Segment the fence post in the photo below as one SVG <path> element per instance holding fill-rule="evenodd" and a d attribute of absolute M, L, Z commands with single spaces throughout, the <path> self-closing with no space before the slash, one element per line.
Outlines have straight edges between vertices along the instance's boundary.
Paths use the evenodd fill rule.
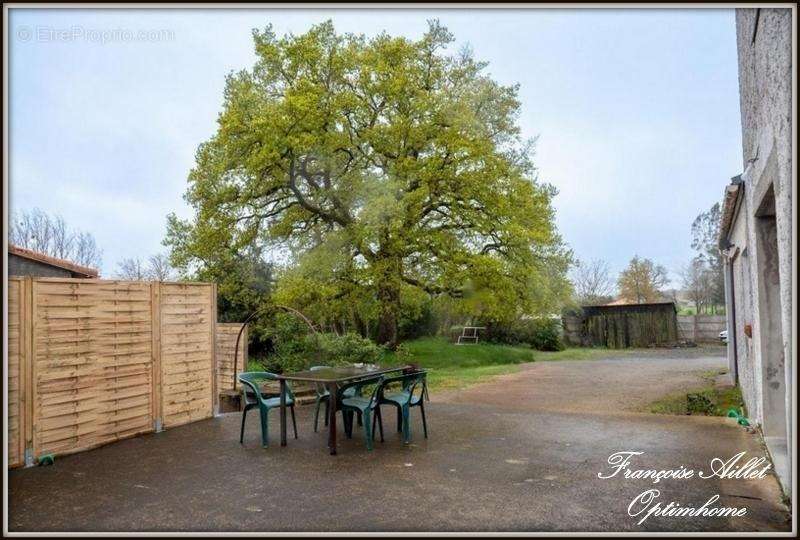
<path fill-rule="evenodd" d="M 159 432 L 163 430 L 162 410 L 162 393 L 161 338 L 161 282 L 155 281 L 150 285 L 151 293 L 151 333 L 152 341 L 151 346 L 152 364 L 151 373 L 152 389 L 151 393 L 152 407 L 153 428 L 155 432 Z"/>
<path fill-rule="evenodd" d="M 242 346 L 243 348 L 241 356 L 242 358 L 241 364 L 239 368 L 239 373 L 247 371 L 248 356 L 249 332 L 249 327 L 245 327 L 242 337 Z M 234 385 L 235 387 L 235 380 Z"/>
<path fill-rule="evenodd" d="M 212 362 L 211 376 L 212 406 L 212 416 L 217 416 L 220 414 L 219 391 L 217 387 L 218 375 L 219 367 L 218 360 L 216 339 L 217 335 L 217 287 L 216 283 L 211 283 L 211 340 Z"/>
<path fill-rule="evenodd" d="M 26 368 L 27 376 L 28 402 L 26 407 L 27 425 L 28 436 L 26 436 L 26 466 L 33 466 L 37 460 L 35 454 L 37 449 L 35 425 L 37 408 L 36 404 L 38 387 L 36 379 L 36 321 L 37 317 L 36 296 L 36 282 L 33 278 L 27 277 L 27 300 L 28 304 L 26 314 L 28 320 L 29 336 L 28 340 L 29 346 L 27 357 L 28 359 Z"/>
<path fill-rule="evenodd" d="M 20 315 L 20 328 L 22 348 L 20 361 L 21 381 L 20 394 L 21 398 L 20 415 L 20 436 L 23 440 L 23 452 L 24 466 L 29 467 L 35 465 L 35 459 L 33 445 L 33 403 L 35 399 L 35 389 L 33 369 L 34 359 L 33 304 L 33 280 L 29 275 L 21 282 Z"/>

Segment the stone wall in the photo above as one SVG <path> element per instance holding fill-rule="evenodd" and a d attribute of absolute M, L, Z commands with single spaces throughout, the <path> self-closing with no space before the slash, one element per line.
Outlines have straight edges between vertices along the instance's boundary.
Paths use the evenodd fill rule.
<path fill-rule="evenodd" d="M 679 340 L 688 341 L 699 343 L 708 342 L 720 342 L 719 333 L 727 328 L 726 316 L 722 315 L 678 315 L 677 319 Z"/>
<path fill-rule="evenodd" d="M 751 419 L 761 427 L 784 489 L 789 489 L 790 468 L 777 457 L 792 439 L 791 411 L 792 307 L 792 88 L 792 14 L 791 9 L 736 9 L 736 21 L 743 148 L 743 171 L 741 178 L 739 201 L 727 236 L 726 261 L 729 281 L 727 302 L 733 325 L 729 356 L 736 369 Z"/>
<path fill-rule="evenodd" d="M 571 315 L 562 317 L 563 335 L 563 339 L 567 345 L 578 346 L 586 346 L 585 339 L 583 335 L 583 323 L 581 317 Z"/>

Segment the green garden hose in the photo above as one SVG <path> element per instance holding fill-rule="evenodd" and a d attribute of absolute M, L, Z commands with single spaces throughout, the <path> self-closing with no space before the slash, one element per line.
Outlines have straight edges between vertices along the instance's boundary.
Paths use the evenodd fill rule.
<path fill-rule="evenodd" d="M 736 418 L 738 424 L 744 426 L 749 426 L 750 422 L 744 415 L 743 409 L 741 407 L 737 412 L 736 408 L 732 408 L 728 410 L 727 416 L 732 418 Z"/>

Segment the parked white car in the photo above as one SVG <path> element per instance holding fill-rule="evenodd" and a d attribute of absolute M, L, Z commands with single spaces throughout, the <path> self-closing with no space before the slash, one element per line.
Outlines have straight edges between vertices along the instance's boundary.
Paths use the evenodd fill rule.
<path fill-rule="evenodd" d="M 719 334 L 719 339 L 720 339 L 722 343 L 728 343 L 728 331 L 727 329 L 722 331 Z"/>

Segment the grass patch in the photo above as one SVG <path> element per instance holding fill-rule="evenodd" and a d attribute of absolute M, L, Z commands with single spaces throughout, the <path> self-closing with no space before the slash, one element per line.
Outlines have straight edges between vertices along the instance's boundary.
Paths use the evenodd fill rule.
<path fill-rule="evenodd" d="M 497 376 L 515 372 L 519 370 L 519 365 L 507 364 L 505 365 L 497 365 L 449 369 L 445 368 L 429 369 L 428 382 L 429 388 L 434 391 L 441 390 L 455 390 L 460 389 L 489 380 Z"/>
<path fill-rule="evenodd" d="M 457 345 L 443 338 L 426 337 L 403 343 L 410 356 L 409 361 L 416 363 L 429 371 L 428 380 L 429 387 L 434 390 L 443 390 L 458 389 L 489 380 L 493 377 L 518 371 L 520 363 L 538 361 L 588 360 L 609 354 L 609 350 L 601 348 L 569 348 L 562 351 L 551 352 L 537 351 L 527 346 L 515 346 L 485 343 Z M 392 363 L 395 359 L 395 353 L 386 353 L 384 363 Z"/>
<path fill-rule="evenodd" d="M 739 386 L 719 388 L 715 386 L 714 379 L 719 375 L 727 373 L 727 370 L 715 371 L 704 372 L 701 376 L 705 380 L 703 385 L 687 392 L 667 396 L 648 405 L 646 409 L 650 412 L 656 414 L 687 415 L 726 416 L 731 408 L 744 410 L 744 403 Z"/>
<path fill-rule="evenodd" d="M 442 338 L 436 338 L 428 337 L 402 343 L 403 347 L 409 352 L 413 361 L 424 367 L 431 369 L 473 367 L 509 364 L 516 364 L 533 361 L 540 353 L 526 346 L 512 346 L 487 343 L 457 345 Z M 388 356 L 392 356 L 391 352 Z"/>
<path fill-rule="evenodd" d="M 442 338 L 422 338 L 402 344 L 410 356 L 409 360 L 428 370 L 428 385 L 431 390 L 443 390 L 458 389 L 490 379 L 495 376 L 514 372 L 519 369 L 518 364 L 533 361 L 540 353 L 528 347 L 522 347 L 482 343 L 471 345 L 457 345 Z M 395 360 L 395 352 L 385 354 L 384 362 L 388 364 Z"/>
<path fill-rule="evenodd" d="M 536 361 L 588 360 L 594 359 L 603 356 L 609 356 L 609 349 L 603 348 L 568 348 L 561 351 L 536 351 L 535 355 Z"/>

